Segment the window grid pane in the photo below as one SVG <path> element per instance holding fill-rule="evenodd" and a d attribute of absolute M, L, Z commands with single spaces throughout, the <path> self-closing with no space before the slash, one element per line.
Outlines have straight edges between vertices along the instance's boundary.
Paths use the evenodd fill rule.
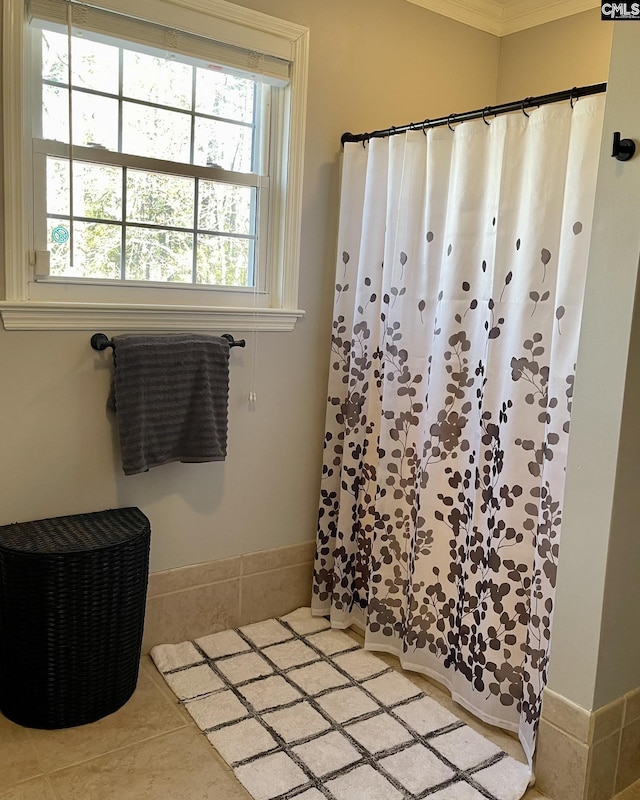
<path fill-rule="evenodd" d="M 79 161 L 73 161 L 73 186 L 74 217 L 79 217 L 118 221 L 122 220 L 121 174 L 122 168 Z"/>
<path fill-rule="evenodd" d="M 51 216 L 47 220 L 47 235 L 48 247 L 50 255 L 50 274 L 54 276 L 60 276 L 69 274 L 70 264 L 70 220 L 67 218 L 59 218 Z"/>
<path fill-rule="evenodd" d="M 193 67 L 168 59 L 124 49 L 124 70 L 123 95 L 128 98 L 187 111 L 192 109 L 192 79 Z M 162 72 L 165 79 L 161 84 L 155 77 Z"/>
<path fill-rule="evenodd" d="M 192 280 L 192 268 L 193 234 L 169 229 L 152 229 L 141 226 L 127 226 L 126 235 L 126 261 L 125 276 L 127 280 L 190 284 Z"/>
<path fill-rule="evenodd" d="M 52 276 L 237 286 L 253 286 L 256 228 L 257 189 L 206 180 L 75 161 L 73 179 L 73 216 L 69 218 L 70 195 L 68 159 L 49 156 L 47 160 L 47 240 L 52 252 Z M 73 144 L 196 165 L 206 164 L 237 172 L 254 172 L 257 164 L 256 82 L 141 53 L 123 46 L 115 47 L 73 37 Z M 48 48 L 43 64 L 43 134 L 46 139 L 68 142 L 68 71 L 66 65 L 66 36 L 42 31 L 43 50 Z M 165 62 L 171 67 L 169 80 L 159 85 L 153 81 Z M 108 77 L 95 67 L 108 62 Z M 137 76 L 128 72 L 145 67 Z"/>
<path fill-rule="evenodd" d="M 94 222 L 87 222 L 73 221 L 73 269 L 75 274 L 85 278 L 108 279 L 118 279 L 120 275 L 121 247 L 120 225 Z"/>
<path fill-rule="evenodd" d="M 79 74 L 76 65 L 72 76 L 74 115 L 73 144 L 95 146 L 133 154 L 152 154 L 159 130 L 174 141 L 166 149 L 175 151 L 173 156 L 165 154 L 170 160 L 207 165 L 217 164 L 233 171 L 252 172 L 256 163 L 256 113 L 257 87 L 254 81 L 177 62 L 170 57 L 153 56 L 122 46 L 118 48 L 72 36 L 73 62 L 78 59 L 87 73 Z M 68 142 L 68 74 L 66 62 L 60 52 L 67 37 L 44 30 L 42 34 L 43 48 L 47 54 L 42 73 L 44 107 L 43 138 Z M 95 61 L 109 66 L 107 78 L 96 69 Z M 48 42 L 47 35 L 61 39 Z M 210 93 L 205 94 L 209 82 Z"/>
<path fill-rule="evenodd" d="M 198 236 L 197 254 L 198 258 L 198 284 L 237 286 L 249 286 L 249 239 L 235 238 L 202 234 Z"/>
<path fill-rule="evenodd" d="M 207 70 L 196 68 L 196 96 L 194 108 L 197 113 L 222 119 L 252 124 L 255 118 L 254 114 L 255 82 L 212 69 Z"/>
<path fill-rule="evenodd" d="M 49 157 L 47 170 L 50 211 L 47 215 L 47 236 L 51 257 L 51 275 L 63 277 L 249 287 L 253 286 L 256 233 L 256 189 L 126 168 L 118 168 L 84 162 L 74 163 L 74 214 L 71 218 L 60 214 L 68 211 L 68 160 Z M 100 193 L 95 187 L 102 181 L 108 189 Z"/>
<path fill-rule="evenodd" d="M 133 169 L 127 169 L 127 204 L 126 219 L 130 222 L 147 223 L 152 225 L 193 230 L 194 223 L 193 178 L 176 176 Z"/>

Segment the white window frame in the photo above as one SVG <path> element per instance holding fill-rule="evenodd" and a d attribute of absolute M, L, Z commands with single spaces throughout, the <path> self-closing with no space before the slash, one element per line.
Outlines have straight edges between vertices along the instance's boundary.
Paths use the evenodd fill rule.
<path fill-rule="evenodd" d="M 0 302 L 0 313 L 6 330 L 93 330 L 102 327 L 108 330 L 217 330 L 238 331 L 259 330 L 290 331 L 304 314 L 298 307 L 298 288 L 309 33 L 307 28 L 220 0 L 136 0 L 135 17 L 197 33 L 212 29 L 216 41 L 284 59 L 290 62 L 290 80 L 287 92 L 278 93 L 283 118 L 288 120 L 288 131 L 272 131 L 271 139 L 284 138 L 285 148 L 272 148 L 272 158 L 281 158 L 284 150 L 286 163 L 276 164 L 275 174 L 282 175 L 279 185 L 272 183 L 270 195 L 284 201 L 272 203 L 269 224 L 269 307 L 261 307 L 249 291 L 246 306 L 222 305 L 218 299 L 227 288 L 184 287 L 177 304 L 174 292 L 169 303 L 163 288 L 115 286 L 106 300 L 102 285 L 95 299 L 79 298 L 73 283 L 53 283 L 54 298 L 43 300 L 42 285 L 34 281 L 35 259 L 29 249 L 32 233 L 27 198 L 31 189 L 26 176 L 31 147 L 25 136 L 25 116 L 29 114 L 25 101 L 23 56 L 26 19 L 23 0 L 3 0 L 3 65 L 4 251 L 5 299 Z M 108 10 L 131 14 L 131 0 L 98 0 L 98 4 Z"/>

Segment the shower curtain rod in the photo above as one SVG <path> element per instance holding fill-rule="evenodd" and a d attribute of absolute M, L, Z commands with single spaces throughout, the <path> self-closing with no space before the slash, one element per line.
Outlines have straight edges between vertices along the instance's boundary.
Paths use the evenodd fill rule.
<path fill-rule="evenodd" d="M 392 126 L 387 129 L 358 134 L 346 132 L 341 137 L 342 146 L 348 142 L 366 142 L 373 138 L 383 138 L 413 130 L 420 130 L 447 125 L 451 128 L 451 124 L 481 118 L 488 124 L 486 117 L 517 111 L 521 111 L 526 114 L 526 109 L 567 100 L 573 101 L 582 97 L 605 92 L 607 87 L 606 83 L 597 84 L 579 87 L 535 97 L 528 97 L 522 100 L 510 102 L 498 105 L 438 118 L 432 120 L 426 119 L 421 122 L 411 123 L 400 126 Z"/>

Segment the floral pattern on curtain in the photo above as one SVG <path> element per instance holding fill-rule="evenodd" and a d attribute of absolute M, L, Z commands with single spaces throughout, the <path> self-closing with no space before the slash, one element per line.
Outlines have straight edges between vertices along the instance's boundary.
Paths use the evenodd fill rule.
<path fill-rule="evenodd" d="M 547 677 L 573 385 L 605 98 L 600 96 L 538 108 L 528 117 L 521 113 L 461 124 L 452 131 L 446 127 L 345 145 L 325 445 L 312 606 L 315 614 L 329 614 L 334 627 L 363 627 L 367 648 L 397 653 L 404 665 L 448 684 L 454 698 L 486 721 L 517 731 L 530 759 L 533 753 L 542 693 Z"/>

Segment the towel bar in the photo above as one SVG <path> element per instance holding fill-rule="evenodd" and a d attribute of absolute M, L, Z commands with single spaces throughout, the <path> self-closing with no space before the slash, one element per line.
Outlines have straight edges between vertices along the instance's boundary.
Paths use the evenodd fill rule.
<path fill-rule="evenodd" d="M 114 342 L 107 337 L 104 333 L 94 333 L 90 339 L 91 347 L 95 350 L 102 351 L 108 348 L 114 348 Z M 222 334 L 222 338 L 226 339 L 229 343 L 229 347 L 245 347 L 247 342 L 243 339 L 235 340 L 233 336 L 227 333 L 228 334 Z"/>

